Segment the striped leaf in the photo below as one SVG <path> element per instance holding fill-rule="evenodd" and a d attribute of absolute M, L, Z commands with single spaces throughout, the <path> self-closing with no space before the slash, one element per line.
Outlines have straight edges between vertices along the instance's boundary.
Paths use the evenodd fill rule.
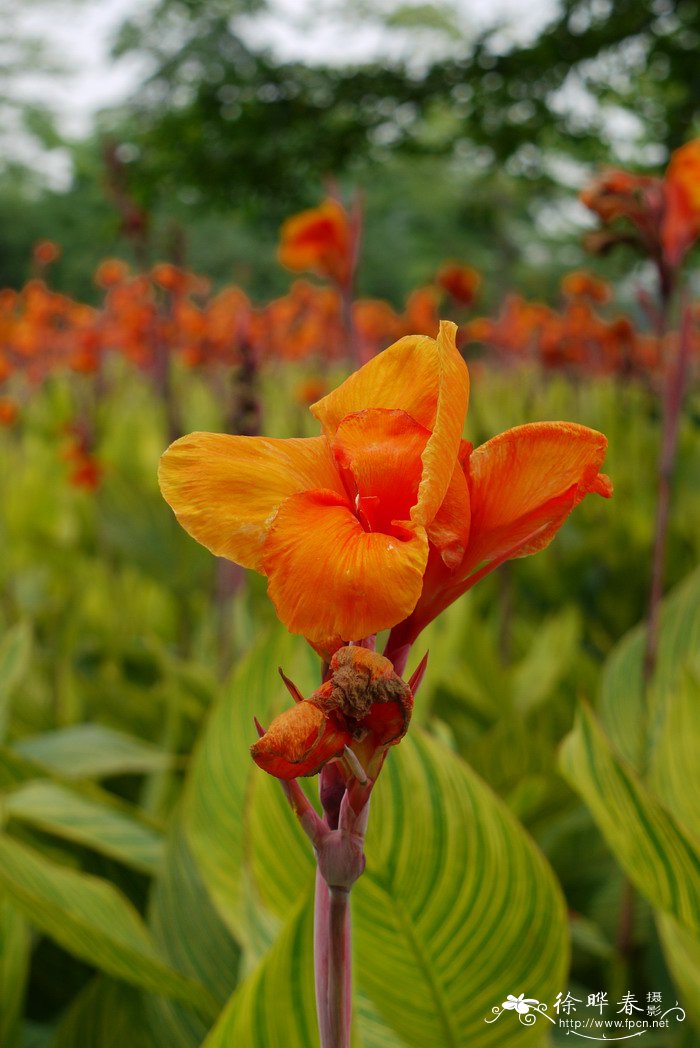
<path fill-rule="evenodd" d="M 0 885 L 33 925 L 55 940 L 71 953 L 109 974 L 152 992 L 176 997 L 206 1015 L 216 1015 L 217 1005 L 208 991 L 198 983 L 179 974 L 160 957 L 149 933 L 133 906 L 110 882 L 57 865 L 32 849 L 0 833 Z"/>
<path fill-rule="evenodd" d="M 317 1048 L 319 1043 L 316 1021 L 313 972 L 313 909 L 311 897 L 309 893 L 300 898 L 289 914 L 286 924 L 264 959 L 233 995 L 201 1048 L 230 1048 L 236 1044 L 253 1048 Z"/>
<path fill-rule="evenodd" d="M 202 983 L 223 1005 L 237 982 L 240 952 L 213 906 L 192 858 L 180 822 L 176 819 L 168 843 L 165 862 L 161 874 L 155 883 L 149 917 L 149 922 L 156 944 L 172 966 L 182 973 Z M 198 1048 L 208 1031 L 209 1023 L 175 1001 L 149 995 L 145 1002 L 145 1012 L 155 1041 L 160 1048 Z"/>
<path fill-rule="evenodd" d="M 665 705 L 665 713 L 657 735 L 649 775 L 650 785 L 665 806 L 696 840 L 700 842 L 700 805 L 697 800 L 700 793 L 700 677 L 688 669 L 678 681 L 671 700 Z M 697 667 L 700 673 L 700 659 Z"/>
<path fill-rule="evenodd" d="M 20 1019 L 24 997 L 29 963 L 30 938 L 27 923 L 6 892 L 0 888 L 0 1044 L 5 1048 L 17 1048 L 20 1043 Z"/>
<path fill-rule="evenodd" d="M 18 753 L 35 761 L 67 778 L 101 778 L 125 774 L 144 774 L 169 768 L 173 766 L 173 756 L 140 739 L 98 724 L 79 724 L 19 740 L 14 747 Z"/>
<path fill-rule="evenodd" d="M 696 842 L 700 841 L 700 807 L 698 803 L 700 767 L 700 680 L 693 674 L 687 671 L 674 692 L 673 700 L 666 705 L 666 713 L 654 751 L 650 779 L 657 794 L 674 816 L 693 836 Z M 663 913 L 658 913 L 657 924 L 666 960 L 682 1000 L 696 1026 L 700 1030 L 700 935 L 693 934 Z M 700 882 L 696 889 L 700 895 Z"/>
<path fill-rule="evenodd" d="M 601 684 L 600 713 L 602 723 L 617 749 L 638 770 L 649 763 L 665 718 L 674 702 L 678 685 L 689 663 L 697 659 L 700 648 L 700 568 L 672 591 L 663 603 L 660 617 L 659 644 L 653 684 L 648 697 L 649 713 L 645 710 L 643 682 L 643 663 L 646 628 L 641 625 L 632 630 L 619 643 L 606 662 Z"/>
<path fill-rule="evenodd" d="M 156 872 L 163 858 L 163 841 L 160 833 L 134 811 L 128 812 L 125 805 L 99 802 L 51 781 L 32 781 L 21 786 L 0 801 L 0 810 L 6 815 L 51 834 L 85 846 L 100 853 L 118 860 L 135 869 L 151 874 Z"/>
<path fill-rule="evenodd" d="M 504 1044 L 505 1029 L 483 1022 L 509 993 L 523 992 L 547 1001 L 561 986 L 567 962 L 567 934 L 563 901 L 549 867 L 506 808 L 459 758 L 419 731 L 413 731 L 390 755 L 373 798 L 367 847 L 367 869 L 353 891 L 354 949 L 358 1003 L 356 1008 L 358 1042 L 369 1048 L 483 1046 Z M 237 990 L 206 1043 L 207 1048 L 244 1042 L 259 1048 L 308 1048 L 315 1043 L 308 1029 L 313 1012 L 310 895 L 314 876 L 309 846 L 294 823 L 286 823 L 279 785 L 260 773 L 261 786 L 256 786 L 251 804 L 250 872 L 256 898 L 285 923 L 271 950 Z M 533 1044 L 542 1035 L 518 1024 L 507 1028 L 508 1045 Z"/>
<path fill-rule="evenodd" d="M 551 870 L 509 811 L 463 761 L 427 736 L 416 731 L 392 753 L 380 780 L 370 819 L 367 872 L 355 889 L 357 983 L 388 1027 L 408 1044 L 431 1048 L 504 1044 L 504 1030 L 483 1021 L 507 995 L 521 992 L 546 1002 L 560 989 L 566 969 L 568 950 L 564 903 Z M 508 1027 L 508 1045 L 534 1044 L 542 1035 L 519 1025 Z"/>
<path fill-rule="evenodd" d="M 7 631 L 0 642 L 0 741 L 4 740 L 9 719 L 10 703 L 15 690 L 22 681 L 30 666 L 32 637 L 29 625 L 22 621 Z"/>
<path fill-rule="evenodd" d="M 700 936 L 692 933 L 682 927 L 666 914 L 660 912 L 657 916 L 657 926 L 665 956 L 678 991 L 679 998 L 696 1028 L 700 1030 Z"/>
<path fill-rule="evenodd" d="M 202 876 L 216 906 L 235 938 L 245 949 L 250 963 L 260 956 L 271 942 L 276 924 L 267 922 L 251 878 L 247 859 L 250 836 L 256 829 L 252 803 L 258 789 L 269 790 L 269 785 L 260 786 L 263 777 L 251 759 L 249 749 L 256 736 L 252 718 L 256 716 L 265 724 L 291 701 L 278 675 L 277 667 L 281 665 L 308 695 L 318 684 L 319 661 L 302 641 L 278 630 L 252 649 L 236 668 L 221 700 L 214 710 L 194 758 L 185 795 L 184 816 L 187 835 Z M 287 812 L 280 817 L 289 821 Z M 286 868 L 287 858 L 280 865 Z"/>
<path fill-rule="evenodd" d="M 100 975 L 91 981 L 75 998 L 59 1023 L 49 1048 L 87 1048 L 91 1046 L 103 1048 L 156 1048 L 145 1025 L 138 993 L 133 988 Z"/>
<path fill-rule="evenodd" d="M 630 879 L 652 904 L 671 915 L 685 927 L 700 933 L 700 845 L 641 781 L 630 764 L 617 754 L 590 710 L 584 705 L 578 713 L 574 729 L 564 742 L 561 753 L 561 768 L 570 785 L 582 796 L 610 847 Z"/>
<path fill-rule="evenodd" d="M 609 658 L 602 678 L 600 710 L 604 725 L 619 753 L 637 769 L 646 768 L 649 793 L 662 805 L 662 817 L 690 841 L 696 855 L 700 853 L 700 809 L 697 803 L 700 781 L 700 571 L 697 570 L 672 591 L 662 605 L 657 663 L 653 684 L 645 701 L 642 670 L 646 629 L 640 625 L 623 639 Z M 684 1002 L 696 1022 L 700 1026 L 700 1012 L 694 1004 L 700 990 L 700 937 L 665 912 L 661 900 L 649 893 L 628 869 L 631 880 L 660 908 L 655 917 L 667 963 Z M 696 871 L 696 882 L 687 886 L 697 901 L 700 892 Z M 663 858 L 673 863 L 673 850 Z M 684 869 L 680 866 L 674 875 L 682 877 Z"/>

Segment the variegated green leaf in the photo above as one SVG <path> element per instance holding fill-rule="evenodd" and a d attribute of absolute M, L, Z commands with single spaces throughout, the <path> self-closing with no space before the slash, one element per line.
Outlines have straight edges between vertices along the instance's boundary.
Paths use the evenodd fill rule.
<path fill-rule="evenodd" d="M 561 768 L 570 784 L 585 800 L 610 847 L 632 882 L 656 906 L 673 916 L 685 927 L 700 932 L 700 845 L 645 786 L 628 763 L 617 754 L 590 710 L 584 706 L 579 711 L 574 729 L 564 742 L 561 753 Z"/>
<path fill-rule="evenodd" d="M 600 714 L 603 725 L 619 752 L 639 770 L 649 764 L 669 706 L 673 704 L 675 692 L 689 662 L 697 660 L 700 649 L 700 568 L 673 590 L 663 603 L 660 617 L 659 642 L 653 684 L 645 698 L 643 683 L 643 664 L 646 629 L 643 624 L 630 631 L 616 647 L 606 663 L 601 683 Z"/>
<path fill-rule="evenodd" d="M 316 1021 L 313 967 L 313 911 L 311 896 L 307 892 L 290 911 L 286 924 L 265 957 L 234 994 L 201 1048 L 229 1048 L 234 1045 L 248 1045 L 252 1048 L 316 1048 L 319 1043 Z"/>
<path fill-rule="evenodd" d="M 122 983 L 100 976 L 91 981 L 80 994 L 76 996 L 59 1023 L 49 1048 L 87 1048 L 91 1046 L 103 1048 L 156 1048 L 145 1023 L 138 991 Z"/>
<path fill-rule="evenodd" d="M 568 945 L 563 901 L 547 864 L 506 808 L 458 757 L 418 731 L 414 731 L 390 754 L 372 800 L 366 871 L 353 890 L 354 948 L 357 995 L 357 1035 L 359 1044 L 442 1048 L 504 1044 L 533 1044 L 541 1036 L 518 1024 L 505 1030 L 484 1021 L 508 994 L 523 991 L 544 1001 L 556 995 L 566 968 Z M 280 1039 L 279 1015 L 286 1015 L 285 1048 L 309 1048 L 309 1022 L 313 1000 L 309 898 L 314 878 L 309 844 L 287 814 L 278 784 L 259 773 L 260 783 L 252 788 L 249 877 L 255 897 L 283 923 L 280 939 L 234 994 L 206 1044 L 208 1048 L 237 1043 L 247 1028 L 256 1048 L 273 1048 Z"/>
<path fill-rule="evenodd" d="M 247 655 L 233 673 L 222 698 L 212 715 L 194 758 L 184 802 L 185 825 L 193 853 L 212 898 L 234 936 L 244 947 L 252 962 L 270 944 L 275 925 L 266 920 L 246 861 L 250 834 L 255 830 L 252 802 L 256 790 L 261 788 L 261 774 L 251 759 L 249 750 L 256 737 L 253 720 L 256 716 L 265 724 L 291 702 L 276 669 L 281 665 L 307 695 L 318 685 L 318 660 L 301 641 L 277 630 Z M 279 865 L 286 867 L 287 859 Z"/>
<path fill-rule="evenodd" d="M 357 984 L 387 1025 L 408 1044 L 439 1048 L 504 1044 L 504 1030 L 484 1021 L 508 994 L 521 992 L 544 1001 L 555 995 L 567 970 L 568 948 L 564 903 L 551 870 L 509 811 L 463 761 L 427 736 L 416 731 L 390 755 L 373 802 L 367 846 L 367 873 L 355 888 Z M 508 1028 L 508 1045 L 535 1044 L 542 1034 L 516 1024 Z"/>
<path fill-rule="evenodd" d="M 31 923 L 78 957 L 112 975 L 152 992 L 176 997 L 206 1015 L 216 1014 L 217 1004 L 205 987 L 175 971 L 159 955 L 148 931 L 133 906 L 110 882 L 60 866 L 5 834 L 0 834 L 0 885 L 20 911 L 25 914 Z"/>
<path fill-rule="evenodd" d="M 51 781 L 32 781 L 21 786 L 0 800 L 0 813 L 62 838 L 85 846 L 143 872 L 153 874 L 158 869 L 163 857 L 163 843 L 161 834 L 135 811 L 128 812 L 125 805 L 99 802 Z"/>
<path fill-rule="evenodd" d="M 32 638 L 29 626 L 26 622 L 20 622 L 5 633 L 0 642 L 0 741 L 4 740 L 8 723 L 10 707 L 10 702 L 15 691 L 29 667 L 30 662 Z"/>
<path fill-rule="evenodd" d="M 207 894 L 191 855 L 180 822 L 176 819 L 168 843 L 165 862 L 154 887 L 149 922 L 156 944 L 172 966 L 183 974 L 199 981 L 222 1003 L 226 1001 L 237 983 L 240 952 Z M 209 1028 L 209 1022 L 173 1000 L 149 995 L 144 1003 L 154 1043 L 159 1048 L 199 1048 Z"/>
<path fill-rule="evenodd" d="M 19 740 L 15 745 L 17 752 L 68 778 L 98 778 L 126 774 L 143 774 L 170 768 L 173 764 L 173 756 L 140 739 L 98 724 L 79 724 Z"/>
<path fill-rule="evenodd" d="M 20 1041 L 20 1020 L 29 965 L 30 937 L 26 920 L 5 891 L 0 887 L 0 1044 L 5 1048 L 18 1048 Z"/>

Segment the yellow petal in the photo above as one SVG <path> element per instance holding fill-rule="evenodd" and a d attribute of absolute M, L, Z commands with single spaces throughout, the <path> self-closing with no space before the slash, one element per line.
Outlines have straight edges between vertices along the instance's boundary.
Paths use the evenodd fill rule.
<path fill-rule="evenodd" d="M 216 555 L 226 557 L 246 567 L 261 570 L 262 546 L 271 523 L 280 504 L 292 494 L 309 489 L 327 488 L 342 493 L 343 489 L 326 438 L 275 439 L 203 433 L 193 433 L 174 442 L 162 456 L 159 472 L 161 491 L 186 531 Z"/>
<path fill-rule="evenodd" d="M 278 615 L 290 631 L 302 634 L 319 645 L 336 634 L 346 640 L 357 640 L 394 625 L 411 612 L 421 592 L 423 571 L 427 562 L 428 542 L 423 528 L 395 524 L 392 535 L 365 531 L 353 513 L 347 500 L 330 491 L 313 491 L 291 496 L 281 505 L 265 541 L 263 567 L 269 581 L 268 592 L 276 607 Z"/>

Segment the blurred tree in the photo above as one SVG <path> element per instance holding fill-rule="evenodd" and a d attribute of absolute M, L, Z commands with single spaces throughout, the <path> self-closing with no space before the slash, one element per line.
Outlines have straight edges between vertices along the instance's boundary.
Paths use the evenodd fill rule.
<path fill-rule="evenodd" d="M 116 52 L 146 51 L 155 71 L 134 100 L 130 112 L 139 119 L 134 141 L 141 153 L 132 173 L 144 199 L 184 188 L 204 204 L 271 208 L 278 213 L 310 200 L 323 176 L 341 173 L 363 156 L 381 161 L 389 152 L 428 153 L 451 156 L 468 142 L 482 146 L 492 166 L 510 161 L 551 181 L 553 153 L 590 161 L 609 160 L 613 138 L 637 147 L 639 159 L 659 162 L 661 152 L 684 139 L 697 116 L 700 88 L 695 52 L 700 35 L 700 6 L 663 0 L 563 0 L 553 21 L 530 43 L 510 43 L 499 28 L 473 39 L 455 37 L 457 23 L 446 4 L 390 8 L 387 23 L 420 33 L 437 27 L 450 34 L 450 56 L 417 72 L 414 64 L 370 64 L 355 68 L 283 62 L 253 50 L 242 41 L 237 14 L 261 11 L 263 0 L 242 0 L 237 4 L 207 0 L 160 0 L 149 16 L 128 24 L 121 33 Z M 647 145 L 656 146 L 656 153 L 643 153 Z"/>

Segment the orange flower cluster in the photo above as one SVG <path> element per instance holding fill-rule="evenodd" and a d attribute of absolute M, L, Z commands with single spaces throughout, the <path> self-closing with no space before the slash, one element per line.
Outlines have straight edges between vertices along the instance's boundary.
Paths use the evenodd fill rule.
<path fill-rule="evenodd" d="M 0 290 L 0 382 L 7 380 L 14 372 L 22 372 L 31 385 L 39 383 L 50 373 L 58 368 L 67 367 L 77 371 L 92 370 L 95 348 L 95 331 L 98 315 L 97 311 L 64 295 L 49 290 L 41 280 L 32 279 L 18 292 L 8 289 Z"/>
<path fill-rule="evenodd" d="M 656 337 L 638 332 L 628 316 L 620 315 L 606 320 L 594 307 L 610 300 L 610 288 L 604 283 L 587 272 L 574 272 L 565 276 L 560 283 L 565 300 L 560 310 L 553 309 L 543 303 L 529 302 L 517 295 L 507 296 L 497 318 L 476 318 L 464 326 L 465 341 L 484 345 L 497 354 L 502 363 L 534 362 L 548 370 L 561 370 L 582 375 L 611 374 L 642 377 L 646 380 L 663 371 L 671 346 L 660 347 Z"/>
<path fill-rule="evenodd" d="M 673 153 L 664 177 L 660 178 L 613 169 L 604 172 L 580 194 L 582 202 L 599 216 L 605 229 L 591 235 L 588 242 L 592 250 L 604 251 L 618 243 L 628 243 L 655 261 L 667 273 L 675 272 L 700 234 L 700 138 L 688 143 Z"/>

